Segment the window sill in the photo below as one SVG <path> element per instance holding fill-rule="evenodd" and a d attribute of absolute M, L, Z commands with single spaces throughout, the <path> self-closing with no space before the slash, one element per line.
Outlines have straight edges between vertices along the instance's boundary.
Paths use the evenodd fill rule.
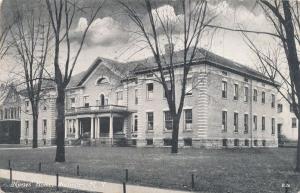
<path fill-rule="evenodd" d="M 188 133 L 193 131 L 193 129 L 184 129 L 183 132 L 187 132 Z"/>
<path fill-rule="evenodd" d="M 232 132 L 235 134 L 239 134 L 239 132 L 237 131 Z"/>

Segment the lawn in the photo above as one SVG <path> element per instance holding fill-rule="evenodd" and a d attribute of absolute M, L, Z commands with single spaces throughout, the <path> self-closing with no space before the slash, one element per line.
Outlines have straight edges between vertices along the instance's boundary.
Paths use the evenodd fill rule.
<path fill-rule="evenodd" d="M 287 180 L 291 185 L 290 193 L 300 191 L 300 175 L 293 171 L 296 148 L 248 149 L 180 149 L 180 153 L 176 155 L 169 154 L 170 149 L 166 148 L 120 148 L 98 147 L 68 147 L 66 150 L 66 163 L 54 163 L 55 149 L 53 148 L 48 149 L 4 150 L 0 150 L 0 168 L 8 168 L 8 160 L 12 160 L 10 165 L 16 170 L 38 172 L 38 163 L 42 161 L 42 173 L 54 174 L 58 171 L 60 175 L 71 176 L 76 176 L 76 166 L 80 165 L 80 177 L 115 182 L 123 182 L 125 174 L 124 169 L 128 169 L 129 173 L 129 183 L 159 187 L 181 189 L 186 190 L 191 187 L 191 174 L 195 174 L 195 184 L 196 190 L 206 192 L 234 192 L 238 193 L 243 192 L 285 192 L 281 185 Z"/>

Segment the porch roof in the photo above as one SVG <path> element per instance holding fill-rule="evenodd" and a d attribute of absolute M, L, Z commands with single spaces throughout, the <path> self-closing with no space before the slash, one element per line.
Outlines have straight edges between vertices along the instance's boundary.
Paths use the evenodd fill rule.
<path fill-rule="evenodd" d="M 65 115 L 68 116 L 76 115 L 91 114 L 95 114 L 110 113 L 127 114 L 128 114 L 136 112 L 133 110 L 129 110 L 126 106 L 112 105 L 105 105 L 103 106 L 94 106 L 84 107 L 80 107 L 69 109 L 67 109 Z"/>

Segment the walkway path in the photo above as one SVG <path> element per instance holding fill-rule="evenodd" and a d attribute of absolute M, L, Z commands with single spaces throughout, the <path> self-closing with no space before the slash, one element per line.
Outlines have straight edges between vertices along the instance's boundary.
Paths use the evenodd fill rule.
<path fill-rule="evenodd" d="M 100 181 L 83 179 L 66 177 L 59 177 L 59 186 L 62 187 L 80 190 L 85 191 L 97 192 L 106 193 L 123 193 L 123 184 L 104 182 Z M 35 183 L 41 185 L 52 186 L 56 186 L 56 176 L 43 174 L 25 172 L 17 171 L 12 171 L 13 180 Z M 143 186 L 131 185 L 126 185 L 126 193 L 188 193 L 188 191 L 181 191 L 164 189 L 148 187 Z M 9 179 L 10 175 L 9 170 L 0 169 L 0 178 Z"/>

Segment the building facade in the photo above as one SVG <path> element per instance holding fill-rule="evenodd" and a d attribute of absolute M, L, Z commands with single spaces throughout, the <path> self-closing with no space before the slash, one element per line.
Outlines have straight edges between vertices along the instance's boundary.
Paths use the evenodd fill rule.
<path fill-rule="evenodd" d="M 278 101 L 277 109 L 278 115 L 278 124 L 277 122 L 278 135 L 279 139 L 286 140 L 290 140 L 294 141 L 298 140 L 298 120 L 293 111 L 293 109 L 291 105 L 281 96 L 278 96 L 279 100 Z"/>
<path fill-rule="evenodd" d="M 94 145 L 131 145 L 141 147 L 149 146 L 154 147 L 170 146 L 172 133 L 173 123 L 169 110 L 162 85 L 156 81 L 157 72 L 152 57 L 146 60 L 127 63 L 122 63 L 98 57 L 89 69 L 73 77 L 66 91 L 66 113 L 65 122 L 66 144 L 87 143 Z M 267 78 L 258 72 L 247 67 L 221 57 L 199 48 L 188 77 L 185 101 L 180 121 L 179 136 L 179 147 L 210 147 L 214 148 L 227 147 L 277 147 L 278 143 L 276 126 L 277 122 L 276 99 L 276 86 Z M 182 71 L 181 62 L 182 54 L 179 50 L 176 54 L 176 62 L 178 66 L 175 71 L 175 78 L 180 86 Z M 55 133 L 51 130 L 50 134 L 45 137 L 52 139 Z M 177 85 L 176 96 L 179 96 L 181 88 Z M 55 119 L 51 119 L 52 124 L 47 127 L 52 127 Z M 22 125 L 27 124 L 22 118 Z"/>
<path fill-rule="evenodd" d="M 0 112 L 0 144 L 19 144 L 20 142 L 20 123 L 21 117 L 20 119 L 21 107 L 21 100 L 19 95 L 16 89 L 13 85 L 7 87 L 1 86 Z"/>
<path fill-rule="evenodd" d="M 40 146 L 51 145 L 55 145 L 56 136 L 55 125 L 56 113 L 55 106 L 56 90 L 53 82 L 47 82 L 43 84 L 42 98 L 39 102 L 39 108 L 38 131 L 38 145 Z M 33 135 L 33 126 L 32 109 L 31 104 L 29 100 L 26 96 L 26 91 L 23 91 L 22 97 L 22 101 L 24 101 L 21 106 L 21 136 L 20 138 L 21 144 L 32 145 Z"/>

